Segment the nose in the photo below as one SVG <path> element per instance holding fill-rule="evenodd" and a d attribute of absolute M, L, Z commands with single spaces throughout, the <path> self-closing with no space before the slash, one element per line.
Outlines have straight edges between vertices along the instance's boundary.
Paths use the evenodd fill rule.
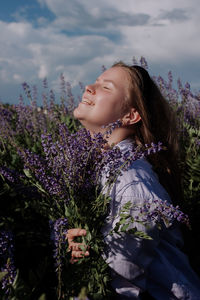
<path fill-rule="evenodd" d="M 94 85 L 87 85 L 85 89 L 86 89 L 87 92 L 91 94 L 95 94 L 95 89 Z"/>

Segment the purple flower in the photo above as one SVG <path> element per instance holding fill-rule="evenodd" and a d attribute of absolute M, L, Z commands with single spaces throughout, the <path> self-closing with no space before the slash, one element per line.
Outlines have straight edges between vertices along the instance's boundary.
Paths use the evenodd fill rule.
<path fill-rule="evenodd" d="M 32 88 L 33 92 L 33 101 L 36 107 L 38 93 L 37 87 L 35 84 Z"/>
<path fill-rule="evenodd" d="M 103 125 L 102 128 L 106 128 L 107 129 L 105 133 L 103 134 L 106 138 L 107 137 L 113 132 L 115 128 L 118 128 L 122 126 L 122 122 L 120 120 L 116 120 L 118 121 L 111 123 L 107 125 Z"/>
<path fill-rule="evenodd" d="M 14 264 L 13 252 L 14 252 L 13 240 L 13 236 L 11 232 L 9 231 L 1 230 L 0 233 L 0 271 L 3 272 L 7 272 L 6 274 L 1 281 L 2 289 L 5 290 L 5 294 L 9 295 L 9 288 L 12 284 L 15 278 L 16 274 L 16 270 Z"/>
<path fill-rule="evenodd" d="M 200 139 L 196 139 L 196 144 L 199 148 L 200 146 Z"/>
<path fill-rule="evenodd" d="M 142 56 L 140 59 L 140 63 L 141 67 L 142 67 L 147 70 L 148 69 L 148 65 L 146 59 Z"/>
<path fill-rule="evenodd" d="M 28 99 L 32 101 L 31 90 L 29 85 L 25 82 L 21 84 L 23 85 L 22 86 L 25 92 Z"/>
<path fill-rule="evenodd" d="M 9 181 L 13 183 L 18 183 L 21 181 L 19 180 L 23 178 L 23 175 L 18 172 L 19 171 L 13 170 L 4 166 L 3 166 L 1 167 L 0 168 L 0 174 Z"/>
<path fill-rule="evenodd" d="M 67 218 L 60 218 L 55 221 L 50 220 L 51 238 L 53 242 L 54 246 L 54 254 L 56 273 L 61 272 L 63 263 L 66 253 L 67 249 L 66 248 L 66 236 L 67 232 L 68 224 Z"/>
<path fill-rule="evenodd" d="M 106 69 L 105 65 L 102 65 L 102 73 L 106 71 Z"/>
<path fill-rule="evenodd" d="M 85 90 L 85 88 L 82 82 L 79 82 L 79 85 L 82 92 L 86 91 Z"/>
<path fill-rule="evenodd" d="M 176 221 L 183 223 L 187 226 L 190 227 L 189 219 L 188 215 L 184 214 L 180 209 L 179 206 L 174 207 L 171 203 L 158 199 L 149 201 L 151 200 L 146 201 L 144 206 L 140 209 L 141 217 L 144 220 L 142 221 L 146 221 L 150 220 L 160 225 L 161 221 L 164 222 L 165 226 L 168 227 L 170 226 Z"/>
<path fill-rule="evenodd" d="M 43 81 L 43 86 L 46 90 L 48 87 L 48 85 L 47 78 L 44 78 Z"/>
<path fill-rule="evenodd" d="M 66 83 L 67 95 L 67 99 L 68 97 L 67 102 L 68 109 L 71 113 L 74 109 L 75 107 L 75 100 L 73 95 L 72 92 L 71 84 L 68 82 Z"/>
<path fill-rule="evenodd" d="M 61 87 L 62 97 L 64 97 L 65 99 L 66 93 L 66 84 L 65 79 L 63 74 L 61 72 L 60 77 Z"/>

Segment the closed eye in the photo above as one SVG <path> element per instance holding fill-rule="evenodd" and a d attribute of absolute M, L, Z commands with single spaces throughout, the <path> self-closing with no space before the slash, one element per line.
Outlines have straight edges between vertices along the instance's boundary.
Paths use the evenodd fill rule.
<path fill-rule="evenodd" d="M 106 86 L 103 86 L 104 89 L 108 89 L 109 91 L 110 88 Z"/>

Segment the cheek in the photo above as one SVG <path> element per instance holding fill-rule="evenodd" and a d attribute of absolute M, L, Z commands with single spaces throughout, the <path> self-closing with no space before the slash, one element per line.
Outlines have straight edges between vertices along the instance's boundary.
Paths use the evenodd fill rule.
<path fill-rule="evenodd" d="M 104 118 L 108 118 L 109 119 L 109 123 L 114 122 L 121 118 L 123 115 L 123 111 L 121 103 L 113 103 L 115 104 L 106 105 L 101 107 L 101 116 L 104 116 Z"/>
<path fill-rule="evenodd" d="M 116 101 L 112 108 L 113 110 L 113 114 L 114 112 L 117 116 L 118 115 L 119 118 L 123 117 L 125 113 L 127 113 L 128 104 L 127 106 L 126 104 L 125 100 L 126 101 L 124 97 L 121 97 L 117 99 L 119 101 Z"/>

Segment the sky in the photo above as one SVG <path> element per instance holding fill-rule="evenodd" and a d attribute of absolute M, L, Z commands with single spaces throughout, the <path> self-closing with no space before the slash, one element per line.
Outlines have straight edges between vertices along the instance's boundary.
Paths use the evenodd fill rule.
<path fill-rule="evenodd" d="M 77 88 L 80 81 L 84 85 L 94 82 L 101 72 L 103 64 L 107 68 L 120 59 L 131 65 L 134 56 L 138 62 L 142 56 L 147 60 L 150 74 L 167 78 L 167 74 L 171 70 L 175 80 L 175 87 L 178 77 L 184 82 L 189 82 L 194 91 L 200 91 L 200 9 L 199 0 L 104 0 L 5 0 L 0 2 L 0 101 L 6 103 L 18 103 L 19 96 L 23 91 L 21 86 L 23 82 L 27 82 L 31 87 L 36 86 L 42 91 L 42 81 L 47 77 L 49 89 L 53 89 L 55 93 L 59 93 L 60 85 L 60 74 L 64 75 L 66 81 L 70 82 L 75 92 L 80 93 Z"/>

